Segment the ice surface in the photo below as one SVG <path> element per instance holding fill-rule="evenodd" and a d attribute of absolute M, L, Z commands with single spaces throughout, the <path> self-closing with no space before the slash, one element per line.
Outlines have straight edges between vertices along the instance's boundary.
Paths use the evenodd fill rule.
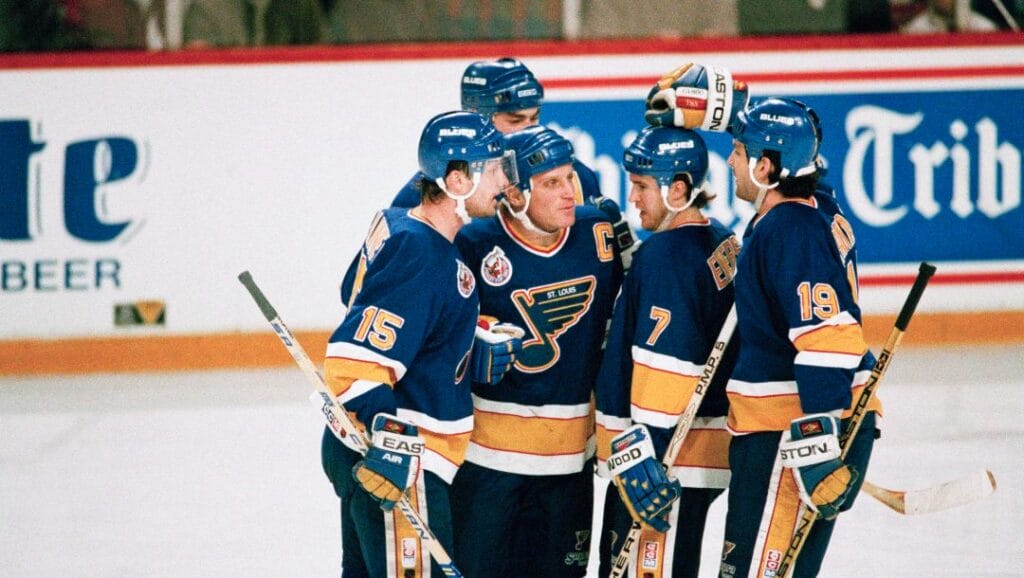
<path fill-rule="evenodd" d="M 299 369 L 292 367 L 271 370 L 0 378 L 0 574 L 7 576 L 150 576 L 336 576 L 340 557 L 338 504 L 319 466 L 320 417 L 306 399 L 308 385 Z M 1000 485 L 990 498 L 961 508 L 924 516 L 900 516 L 863 494 L 854 509 L 841 517 L 822 574 L 829 577 L 1024 576 L 1024 346 L 933 348 L 902 347 L 879 389 L 886 411 L 868 478 L 878 485 L 896 489 L 923 488 L 989 467 Z M 703 556 L 703 576 L 714 576 L 720 551 L 724 498 L 711 511 Z"/>

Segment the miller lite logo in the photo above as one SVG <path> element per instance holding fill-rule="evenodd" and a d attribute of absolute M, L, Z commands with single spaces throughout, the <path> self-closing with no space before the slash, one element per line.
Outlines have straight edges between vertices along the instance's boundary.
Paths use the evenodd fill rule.
<path fill-rule="evenodd" d="M 457 276 L 457 285 L 460 295 L 464 298 L 469 298 L 473 293 L 475 289 L 475 278 L 470 270 L 461 260 L 457 260 L 458 265 Z"/>
<path fill-rule="evenodd" d="M 500 247 L 496 246 L 486 255 L 481 264 L 480 270 L 481 276 L 485 283 L 494 287 L 499 287 L 505 284 L 510 280 L 512 273 L 512 264 Z"/>

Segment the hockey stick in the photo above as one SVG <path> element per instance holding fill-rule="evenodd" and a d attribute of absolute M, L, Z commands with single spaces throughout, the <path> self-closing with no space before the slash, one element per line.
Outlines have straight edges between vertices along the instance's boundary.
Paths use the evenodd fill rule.
<path fill-rule="evenodd" d="M 272 327 L 282 343 L 287 349 L 315 389 L 314 398 L 318 394 L 323 403 L 321 409 L 332 432 L 348 446 L 362 454 L 367 452 L 369 441 L 355 425 L 343 406 L 326 386 L 323 377 L 308 356 L 301 345 L 280 318 L 278 314 L 257 285 L 248 271 L 244 271 L 237 277 L 246 288 Z M 404 496 L 397 503 L 397 507 L 406 518 L 446 577 L 462 578 L 462 574 L 456 567 L 451 558 L 418 513 L 409 502 L 408 497 Z"/>
<path fill-rule="evenodd" d="M 984 498 L 993 493 L 996 488 L 996 481 L 991 471 L 983 470 L 965 477 L 920 490 L 901 491 L 885 489 L 866 481 L 861 488 L 867 493 L 900 514 L 913 515 L 927 514 L 968 504 Z"/>
<path fill-rule="evenodd" d="M 667 468 L 671 468 L 679 454 L 683 443 L 692 426 L 698 409 L 716 372 L 737 324 L 737 317 L 735 305 L 733 305 L 722 327 L 687 405 L 678 420 L 674 431 L 662 460 L 662 464 Z M 613 563 L 609 578 L 622 578 L 627 569 L 632 549 L 639 539 L 642 529 L 641 523 L 634 521 L 620 550 Z"/>
<path fill-rule="evenodd" d="M 864 388 L 856 402 L 852 415 L 840 438 L 841 459 L 845 459 L 851 445 L 867 413 L 867 406 L 872 399 L 879 383 L 887 370 L 892 357 L 908 325 L 929 280 L 935 271 L 935 267 L 923 261 L 919 268 L 919 273 L 897 318 L 895 325 L 881 351 Z M 775 575 L 785 578 L 789 576 L 816 520 L 817 514 L 805 506 L 803 514 L 797 524 L 794 534 Z"/>

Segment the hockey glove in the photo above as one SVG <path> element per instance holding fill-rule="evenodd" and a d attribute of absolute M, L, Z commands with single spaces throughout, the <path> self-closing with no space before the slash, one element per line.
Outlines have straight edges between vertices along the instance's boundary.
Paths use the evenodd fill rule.
<path fill-rule="evenodd" d="M 497 323 L 497 319 L 489 316 L 479 316 L 470 362 L 471 366 L 471 378 L 475 382 L 491 385 L 496 385 L 512 367 L 518 354 L 522 348 L 522 339 L 525 334 L 524 330 L 512 324 L 506 323 Z"/>
<path fill-rule="evenodd" d="M 372 426 L 371 445 L 363 459 L 353 467 L 353 477 L 371 497 L 379 501 L 382 510 L 391 511 L 407 489 L 413 485 L 419 473 L 420 458 L 425 448 L 424 440 L 418 436 L 418 430 L 415 425 L 401 420 L 391 415 L 380 413 L 375 416 Z"/>
<path fill-rule="evenodd" d="M 621 212 L 619 205 L 611 199 L 603 196 L 597 196 L 589 199 L 596 207 L 604 213 L 613 226 L 613 231 L 620 253 L 624 269 L 628 270 L 631 264 L 632 255 L 639 247 L 640 242 L 635 236 L 631 228 Z"/>
<path fill-rule="evenodd" d="M 811 414 L 792 421 L 788 434 L 784 433 L 780 449 L 783 466 L 791 468 L 800 493 L 801 500 L 821 517 L 827 519 L 835 518 L 859 476 L 855 469 L 844 464 L 840 459 L 841 451 L 836 433 L 838 428 L 836 418 L 828 414 Z"/>
<path fill-rule="evenodd" d="M 608 468 L 622 500 L 633 519 L 660 532 L 666 532 L 670 527 L 667 515 L 673 504 L 680 496 L 681 488 L 678 481 L 669 479 L 662 464 L 657 460 L 648 430 L 643 424 L 636 424 L 611 440 L 612 453 L 607 462 Z"/>
<path fill-rule="evenodd" d="M 735 114 L 746 106 L 749 96 L 746 84 L 732 79 L 730 71 L 723 69 L 716 69 L 698 64 L 687 63 L 664 75 L 649 92 L 646 103 L 645 118 L 649 124 L 656 126 L 674 126 L 690 129 L 700 129 L 715 132 L 727 132 Z"/>

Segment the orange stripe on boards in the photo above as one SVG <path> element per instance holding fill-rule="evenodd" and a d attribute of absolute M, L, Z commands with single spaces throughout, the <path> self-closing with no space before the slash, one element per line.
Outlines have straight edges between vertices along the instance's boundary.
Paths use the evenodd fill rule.
<path fill-rule="evenodd" d="M 274 334 L 268 330 L 254 333 L 231 333 L 200 335 L 95 337 L 89 338 L 0 340 L 0 375 L 29 375 L 116 372 L 165 371 L 199 369 L 277 367 L 295 364 Z M 900 346 L 1024 343 L 1024 311 L 948 313 L 916 313 Z M 864 316 L 864 336 L 875 352 L 884 343 L 892 329 L 896 317 L 891 315 Z M 330 331 L 300 331 L 295 334 L 314 363 L 321 366 Z"/>
<path fill-rule="evenodd" d="M 939 313 L 915 313 L 901 342 L 901 346 L 916 345 L 952 345 L 975 344 L 1024 343 L 1024 311 L 994 311 L 989 312 Z M 896 313 L 891 315 L 867 315 L 863 320 L 865 339 L 876 351 L 885 342 L 893 328 L 896 318 Z"/>
<path fill-rule="evenodd" d="M 0 340 L 0 375 L 39 375 L 50 374 L 195 370 L 204 369 L 269 367 L 293 365 L 294 361 L 276 336 L 269 332 L 235 333 L 201 335 L 76 338 L 45 340 Z M 330 333 L 326 331 L 295 332 L 297 338 L 315 364 L 321 365 Z"/>

